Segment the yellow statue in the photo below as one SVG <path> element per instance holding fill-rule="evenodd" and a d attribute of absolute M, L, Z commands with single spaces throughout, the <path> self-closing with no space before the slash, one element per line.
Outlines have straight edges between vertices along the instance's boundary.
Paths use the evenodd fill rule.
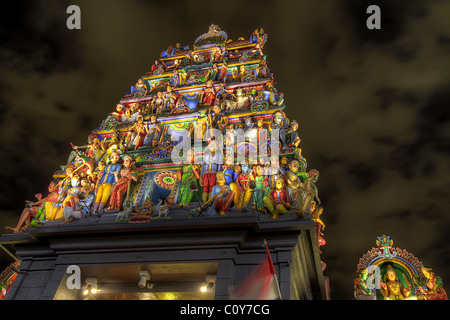
<path fill-rule="evenodd" d="M 424 288 L 419 286 L 419 290 L 425 295 L 424 300 L 447 300 L 447 295 L 442 283 L 442 279 L 436 276 L 431 268 L 422 267 L 422 272 L 427 280 L 426 281 L 426 285 Z"/>
<path fill-rule="evenodd" d="M 283 177 L 276 178 L 275 189 L 270 192 L 270 194 L 263 199 L 265 207 L 267 208 L 272 215 L 271 220 L 277 220 L 280 214 L 286 214 L 291 207 L 290 199 L 288 192 L 285 187 L 285 183 Z"/>
<path fill-rule="evenodd" d="M 405 299 L 409 297 L 411 292 L 411 287 L 408 282 L 408 287 L 404 287 L 404 285 L 398 280 L 397 275 L 392 266 L 388 264 L 387 271 L 385 277 L 385 281 L 380 283 L 381 287 L 380 289 L 383 296 L 385 300 L 401 300 Z M 406 280 L 405 275 L 402 277 Z"/>

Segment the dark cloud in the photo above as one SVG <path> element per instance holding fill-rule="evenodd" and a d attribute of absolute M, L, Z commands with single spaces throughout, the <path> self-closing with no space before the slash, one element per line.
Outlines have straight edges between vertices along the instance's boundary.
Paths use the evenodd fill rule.
<path fill-rule="evenodd" d="M 395 1 L 383 0 L 371 1 L 373 0 L 359 0 L 359 1 L 345 0 L 342 7 L 344 15 L 348 18 L 348 23 L 352 26 L 352 30 L 355 36 L 354 40 L 356 44 L 363 45 L 367 42 L 372 42 L 381 45 L 393 42 L 402 36 L 406 29 L 406 26 L 412 16 L 424 17 L 427 13 L 427 9 L 423 2 L 418 0 L 399 0 Z M 381 29 L 374 32 L 366 27 L 367 18 L 368 18 L 367 8 L 372 5 L 376 5 L 380 8 L 381 14 Z M 398 49 L 397 45 L 393 45 L 394 51 Z"/>
<path fill-rule="evenodd" d="M 262 27 L 270 34 L 265 50 L 271 70 L 275 76 L 277 89 L 285 93 L 288 117 L 299 122 L 303 153 L 308 161 L 308 167 L 320 170 L 319 189 L 324 211 L 326 245 L 322 249 L 322 257 L 328 266 L 324 274 L 330 277 L 333 299 L 352 299 L 353 278 L 359 258 L 375 245 L 376 236 L 390 234 L 396 245 L 407 249 L 442 276 L 445 283 L 450 283 L 449 219 L 447 214 L 450 206 L 449 152 L 450 130 L 449 124 L 450 82 L 448 6 L 444 1 L 431 2 L 398 0 L 394 1 L 254 1 L 250 2 L 184 1 L 171 2 L 138 0 L 130 1 L 76 1 L 82 11 L 82 29 L 69 31 L 65 26 L 69 1 L 24 1 L 12 1 L 8 9 L 0 11 L 0 134 L 2 141 L 0 148 L 0 198 L 2 210 L 2 225 L 13 223 L 23 208 L 24 199 L 33 200 L 34 194 L 46 190 L 54 171 L 67 161 L 71 142 L 81 145 L 141 75 L 148 71 L 152 63 L 165 48 L 178 42 L 188 46 L 213 23 L 218 24 L 233 39 L 249 36 L 254 29 Z M 368 30 L 366 7 L 375 3 L 381 7 L 382 30 Z"/>
<path fill-rule="evenodd" d="M 65 11 L 68 5 L 68 1 L 55 2 L 19 0 L 13 2 L 8 6 L 8 10 L 3 10 L 0 14 L 0 26 L 2 30 L 7 30 L 7 32 L 2 32 L 0 36 L 0 41 L 2 45 L 0 52 L 0 59 L 10 67 L 20 72 L 29 72 L 48 73 L 58 71 L 65 71 L 72 70 L 78 66 L 78 60 L 76 46 L 76 36 L 67 32 Z"/>
<path fill-rule="evenodd" d="M 369 165 L 365 163 L 354 163 L 349 166 L 347 172 L 353 178 L 356 188 L 366 189 L 370 187 L 374 183 L 378 180 L 380 174 L 381 168 L 376 165 Z"/>

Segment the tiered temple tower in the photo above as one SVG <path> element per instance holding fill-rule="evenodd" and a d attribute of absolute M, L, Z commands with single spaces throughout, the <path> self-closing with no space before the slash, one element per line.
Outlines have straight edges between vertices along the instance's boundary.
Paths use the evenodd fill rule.
<path fill-rule="evenodd" d="M 196 39 L 192 47 L 178 43 L 164 50 L 149 69 L 123 97 L 100 125 L 90 133 L 85 146 L 73 146 L 67 160 L 53 176 L 47 197 L 25 208 L 16 227 L 0 238 L 0 243 L 13 246 L 20 263 L 15 280 L 5 296 L 10 299 L 229 299 L 235 289 L 267 255 L 263 243 L 267 242 L 278 279 L 282 299 L 329 299 L 328 280 L 322 275 L 326 264 L 320 260 L 320 249 L 325 243 L 322 233 L 321 207 L 316 184 L 319 174 L 315 169 L 309 170 L 301 151 L 297 121 L 289 120 L 285 113 L 284 95 L 277 90 L 263 50 L 268 38 L 263 29 L 257 29 L 248 37 L 234 41 L 214 23 L 207 32 Z M 69 288 L 66 283 L 72 266 L 80 267 L 82 285 L 97 285 L 98 292 L 84 295 L 82 288 Z M 203 293 L 197 289 L 206 281 L 214 289 Z M 137 286 L 140 279 L 152 285 Z"/>

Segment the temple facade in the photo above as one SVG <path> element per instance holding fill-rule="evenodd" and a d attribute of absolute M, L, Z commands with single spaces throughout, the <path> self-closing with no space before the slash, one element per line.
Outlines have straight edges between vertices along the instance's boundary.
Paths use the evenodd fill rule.
<path fill-rule="evenodd" d="M 86 145 L 73 145 L 66 162 L 53 174 L 46 197 L 38 196 L 38 201 L 28 202 L 14 227 L 0 238 L 0 244 L 13 248 L 17 260 L 1 280 L 3 298 L 14 300 L 31 299 L 80 300 L 147 299 L 220 300 L 235 299 L 244 291 L 253 299 L 330 299 L 329 280 L 323 275 L 326 265 L 321 259 L 321 247 L 326 244 L 323 234 L 322 208 L 317 185 L 319 170 L 309 168 L 300 146 L 299 123 L 286 117 L 284 94 L 277 89 L 263 49 L 269 37 L 261 27 L 248 36 L 233 40 L 214 23 L 207 32 L 199 36 L 192 45 L 176 44 L 165 49 L 149 68 L 125 94 L 98 127 L 89 133 Z M 270 296 L 268 286 L 249 281 L 267 260 L 270 264 L 270 273 L 275 282 L 276 294 Z"/>

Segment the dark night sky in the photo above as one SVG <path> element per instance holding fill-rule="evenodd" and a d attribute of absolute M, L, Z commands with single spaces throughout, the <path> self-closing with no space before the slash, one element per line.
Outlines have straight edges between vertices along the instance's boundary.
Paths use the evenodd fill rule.
<path fill-rule="evenodd" d="M 375 245 L 376 237 L 385 234 L 393 238 L 395 247 L 405 248 L 442 277 L 446 286 L 450 283 L 449 227 L 450 223 L 450 91 L 450 1 L 417 1 L 413 0 L 377 1 L 356 0 L 248 1 L 92 1 L 18 0 L 9 3 L 8 10 L 0 11 L 0 165 L 0 228 L 15 224 L 26 199 L 33 200 L 35 192 L 45 194 L 53 172 L 67 161 L 71 142 L 80 145 L 85 143 L 88 135 L 115 107 L 119 100 L 170 44 L 192 45 L 196 37 L 206 32 L 211 23 L 217 24 L 233 38 L 248 37 L 257 28 L 263 27 L 270 36 L 264 50 L 278 90 L 285 93 L 287 116 L 299 122 L 303 152 L 309 167 L 320 170 L 318 185 L 324 208 L 325 240 L 322 257 L 328 266 L 324 273 L 331 278 L 332 299 L 353 299 L 353 279 L 359 258 Z M 68 30 L 66 9 L 72 3 L 81 7 L 81 30 Z M 381 7 L 381 30 L 368 30 L 366 9 L 372 3 Z M 2 266 L 9 262 L 8 257 L 1 252 Z"/>

